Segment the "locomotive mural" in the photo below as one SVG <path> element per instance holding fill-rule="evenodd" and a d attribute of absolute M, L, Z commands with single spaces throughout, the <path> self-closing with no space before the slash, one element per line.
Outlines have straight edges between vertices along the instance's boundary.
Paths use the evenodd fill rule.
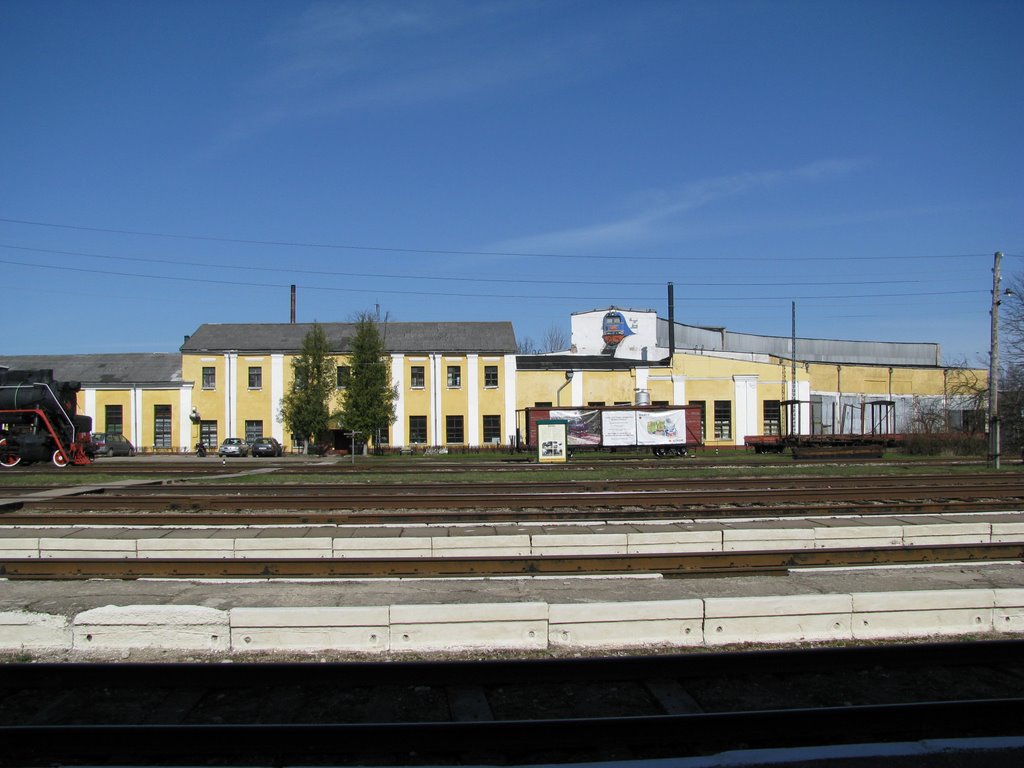
<path fill-rule="evenodd" d="M 93 420 L 88 416 L 77 414 L 77 395 L 80 389 L 79 382 L 61 382 L 54 379 L 53 370 L 0 370 L 0 467 L 9 468 L 41 461 L 52 462 L 56 467 L 90 464 L 90 435 Z"/>

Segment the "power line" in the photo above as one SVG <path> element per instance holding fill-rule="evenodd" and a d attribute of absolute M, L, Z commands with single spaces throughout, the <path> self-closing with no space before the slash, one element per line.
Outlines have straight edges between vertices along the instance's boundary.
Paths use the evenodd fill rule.
<path fill-rule="evenodd" d="M 161 238 L 282 247 L 304 248 L 440 255 L 517 257 L 529 257 L 567 259 L 688 262 L 712 259 L 719 261 L 801 261 L 817 262 L 830 261 L 880 261 L 926 259 L 955 259 L 978 258 L 989 254 L 909 255 L 883 256 L 775 256 L 768 259 L 762 256 L 662 256 L 566 254 L 533 252 L 485 251 L 393 247 L 373 245 L 361 245 L 239 238 L 83 226 L 0 217 L 0 222 L 22 225 L 57 229 Z"/>
<path fill-rule="evenodd" d="M 239 270 L 327 276 L 412 280 L 431 280 L 449 282 L 460 282 L 549 285 L 558 284 L 564 281 L 515 278 L 483 278 L 479 277 L 368 273 L 245 265 L 239 265 L 146 257 L 120 256 L 88 252 L 51 249 L 0 243 L 1 248 L 47 254 L 133 262 Z M 912 279 L 888 280 L 842 281 L 833 280 L 816 281 L 696 282 L 687 278 L 686 285 L 698 287 L 773 287 L 799 286 L 920 284 L 941 281 Z M 648 287 L 664 286 L 665 281 L 649 282 L 616 281 L 617 286 Z M 589 281 L 573 279 L 575 285 L 608 285 L 608 281 Z"/>
<path fill-rule="evenodd" d="M 633 302 L 660 302 L 663 297 L 636 297 L 552 296 L 463 293 L 427 291 L 412 291 L 389 288 L 346 288 L 316 285 L 301 285 L 304 290 L 330 291 L 351 293 L 409 295 L 480 299 L 551 300 Z M 927 296 L 945 296 L 988 293 L 984 290 L 955 290 L 900 293 L 806 295 L 723 297 L 691 296 L 684 295 L 678 298 L 692 303 L 730 301 L 736 302 L 823 299 L 831 300 L 844 299 L 901 298 Z M 54 265 L 34 264 L 0 259 L 0 264 L 50 270 L 155 280 L 167 280 L 183 282 L 222 285 L 235 287 L 286 288 L 289 284 L 259 283 L 255 282 L 178 276 L 154 275 Z"/>

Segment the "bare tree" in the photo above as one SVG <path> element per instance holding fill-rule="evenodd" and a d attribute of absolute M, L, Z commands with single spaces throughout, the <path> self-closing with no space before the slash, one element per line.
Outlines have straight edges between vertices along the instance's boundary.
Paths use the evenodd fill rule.
<path fill-rule="evenodd" d="M 545 333 L 543 343 L 543 352 L 559 352 L 566 351 L 569 346 L 569 338 L 567 333 L 560 327 L 553 323 Z"/>
<path fill-rule="evenodd" d="M 538 354 L 541 350 L 531 337 L 523 337 L 517 341 L 517 354 L 527 355 Z"/>

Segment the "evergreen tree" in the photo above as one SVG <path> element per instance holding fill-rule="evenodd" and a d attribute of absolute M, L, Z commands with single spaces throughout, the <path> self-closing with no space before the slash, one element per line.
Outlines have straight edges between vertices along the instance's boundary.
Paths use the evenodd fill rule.
<path fill-rule="evenodd" d="M 379 431 L 388 427 L 395 420 L 395 402 L 397 394 L 392 384 L 390 360 L 374 316 L 364 313 L 359 316 L 349 353 L 351 372 L 340 415 L 340 421 L 345 428 L 354 431 L 363 440 L 371 439 L 377 444 Z"/>
<path fill-rule="evenodd" d="M 300 354 L 292 360 L 293 379 L 289 389 L 282 399 L 280 417 L 292 434 L 307 441 L 314 443 L 327 432 L 331 418 L 332 400 L 335 392 L 337 371 L 335 359 L 332 355 L 325 332 L 317 322 L 304 338 Z"/>

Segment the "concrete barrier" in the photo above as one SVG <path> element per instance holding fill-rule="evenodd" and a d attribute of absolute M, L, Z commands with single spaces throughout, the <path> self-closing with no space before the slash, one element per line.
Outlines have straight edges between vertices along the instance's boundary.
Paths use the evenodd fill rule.
<path fill-rule="evenodd" d="M 57 537 L 40 537 L 39 542 L 40 557 L 45 558 L 121 558 L 132 559 L 136 557 L 136 543 L 134 539 L 96 538 L 81 536 Z"/>
<path fill-rule="evenodd" d="M 387 651 L 390 647 L 389 636 L 390 615 L 388 606 L 368 606 L 364 607 L 310 607 L 236 608 L 229 611 L 231 648 L 238 651 L 277 650 L 338 650 L 374 653 Z"/>
<path fill-rule="evenodd" d="M 966 634 L 993 631 L 994 590 L 986 589 L 964 590 L 923 590 L 908 592 L 853 593 L 853 635 L 855 639 L 892 638 Z"/>
<path fill-rule="evenodd" d="M 704 643 L 703 626 L 704 601 L 700 599 L 683 600 L 558 604 L 549 605 L 548 641 L 552 647 L 639 647 L 653 645 L 700 646 Z"/>
<path fill-rule="evenodd" d="M 430 537 L 421 536 L 413 537 L 396 537 L 364 537 L 334 538 L 333 543 L 333 556 L 339 558 L 377 558 L 400 557 L 430 557 L 432 553 L 432 542 Z"/>
<path fill-rule="evenodd" d="M 904 537 L 903 544 L 908 545 L 929 546 L 947 544 L 978 544 L 991 542 L 992 528 L 991 523 L 983 522 L 943 522 L 932 524 L 916 524 L 904 526 Z"/>
<path fill-rule="evenodd" d="M 130 605 L 126 606 L 107 606 L 81 612 L 72 622 L 73 648 L 77 650 L 146 649 L 156 648 L 186 650 L 225 651 L 230 650 L 229 612 L 200 606 L 180 605 Z"/>
<path fill-rule="evenodd" d="M 162 538 L 146 539 L 138 539 L 136 545 L 137 557 L 144 559 L 158 558 L 211 559 L 235 558 L 235 539 L 218 537 L 212 538 L 183 538 L 170 536 Z"/>
<path fill-rule="evenodd" d="M 786 643 L 790 642 L 843 640 L 851 638 L 851 596 L 842 594 L 826 595 L 813 595 L 710 598 L 705 600 L 704 640 L 706 645 L 719 645 L 752 642 Z"/>
<path fill-rule="evenodd" d="M 1024 541 L 1024 522 L 993 522 L 991 527 L 992 529 L 992 541 L 995 543 L 1015 543 Z"/>
<path fill-rule="evenodd" d="M 5 532 L 4 538 L 0 539 L 0 557 L 9 558 L 25 558 L 34 559 L 40 557 L 39 538 L 35 536 L 22 537 L 12 536 L 10 532 Z"/>
<path fill-rule="evenodd" d="M 515 535 L 494 535 L 454 536 L 441 536 L 431 539 L 432 557 L 504 557 L 529 556 L 532 552 L 530 536 L 525 534 Z"/>
<path fill-rule="evenodd" d="M 329 537 L 282 537 L 237 538 L 234 544 L 235 557 L 240 558 L 333 558 L 333 539 Z"/>
<path fill-rule="evenodd" d="M 993 622 L 994 631 L 1015 633 L 1024 631 L 1024 589 L 1007 588 L 1009 589 L 994 589 Z"/>
<path fill-rule="evenodd" d="M 72 647 L 72 631 L 67 619 L 63 616 L 24 611 L 0 612 L 0 650 L 22 650 L 35 649 L 39 650 L 66 649 Z"/>
<path fill-rule="evenodd" d="M 200 606 L 152 605 L 108 606 L 85 611 L 69 620 L 62 616 L 25 611 L 0 612 L 0 649 L 94 651 L 133 649 L 160 649 L 186 651 L 297 651 L 420 652 L 447 650 L 538 650 L 575 647 L 710 646 L 764 642 L 778 643 L 941 636 L 945 635 L 1024 632 L 1024 588 L 789 595 L 590 603 L 496 603 L 326 607 L 241 607 L 224 611 Z"/>
<path fill-rule="evenodd" d="M 535 534 L 531 537 L 532 541 L 533 554 L 537 556 L 550 556 L 607 554 L 620 555 L 627 553 L 627 533 L 595 533 L 591 534 L 577 533 L 575 534 Z"/>
<path fill-rule="evenodd" d="M 814 548 L 860 548 L 902 546 L 904 537 L 904 526 L 898 525 L 874 525 L 861 523 L 857 525 L 820 525 L 814 528 Z"/>
<path fill-rule="evenodd" d="M 426 605 L 392 605 L 391 610 L 390 648 L 396 651 L 423 651 L 481 649 L 511 649 L 544 650 L 548 645 L 548 607 L 547 603 L 525 602 L 521 603 L 493 603 Z"/>
<path fill-rule="evenodd" d="M 768 528 L 757 527 L 745 528 L 733 528 L 727 527 L 723 529 L 723 551 L 733 551 L 782 550 L 813 549 L 815 537 L 814 528 L 808 525 L 789 527 L 782 523 L 778 524 L 784 527 Z"/>
<path fill-rule="evenodd" d="M 627 554 L 710 552 L 723 550 L 723 538 L 721 529 L 709 530 L 676 531 L 626 534 Z"/>

